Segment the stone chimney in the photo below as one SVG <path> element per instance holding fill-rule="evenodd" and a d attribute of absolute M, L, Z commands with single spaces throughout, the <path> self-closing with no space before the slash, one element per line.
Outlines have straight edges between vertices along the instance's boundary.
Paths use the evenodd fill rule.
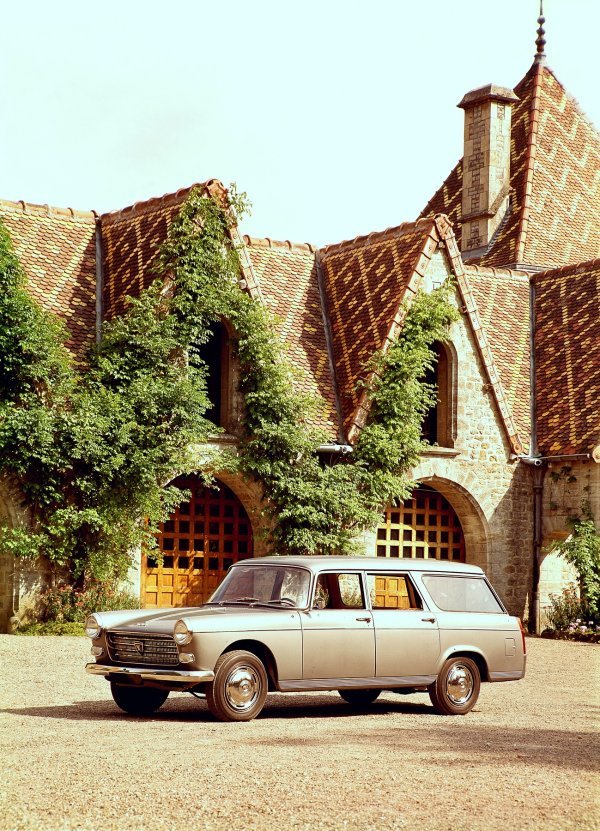
<path fill-rule="evenodd" d="M 457 106 L 465 110 L 462 200 L 462 226 L 461 249 L 463 254 L 480 254 L 486 248 L 506 213 L 509 203 L 511 128 L 512 104 L 519 100 L 512 90 L 490 84 L 466 94 Z"/>

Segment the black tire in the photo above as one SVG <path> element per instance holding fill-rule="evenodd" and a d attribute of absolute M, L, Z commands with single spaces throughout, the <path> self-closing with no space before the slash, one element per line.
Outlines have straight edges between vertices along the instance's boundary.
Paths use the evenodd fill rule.
<path fill-rule="evenodd" d="M 464 657 L 449 658 L 445 663 L 435 683 L 428 688 L 429 695 L 436 712 L 443 715 L 463 715 L 469 712 L 475 705 L 478 699 L 480 688 L 480 673 L 476 663 L 471 659 Z"/>
<path fill-rule="evenodd" d="M 373 703 L 379 696 L 382 691 L 379 689 L 346 689 L 338 691 L 343 700 L 355 707 L 364 707 Z"/>
<path fill-rule="evenodd" d="M 120 709 L 132 715 L 143 716 L 149 715 L 157 710 L 166 700 L 170 691 L 153 688 L 121 685 L 111 682 L 110 686 L 112 696 L 115 702 Z"/>
<path fill-rule="evenodd" d="M 207 685 L 206 697 L 209 710 L 218 719 L 224 721 L 248 721 L 254 719 L 263 709 L 268 690 L 268 680 L 265 668 L 260 659 L 252 653 L 240 649 L 222 655 L 216 663 L 214 681 Z"/>

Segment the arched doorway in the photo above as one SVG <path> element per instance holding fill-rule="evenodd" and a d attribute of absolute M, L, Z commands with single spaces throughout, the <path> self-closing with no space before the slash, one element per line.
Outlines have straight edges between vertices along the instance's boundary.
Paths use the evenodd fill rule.
<path fill-rule="evenodd" d="M 442 494 L 430 487 L 419 485 L 413 492 L 410 498 L 398 506 L 388 506 L 377 529 L 376 554 L 381 557 L 386 557 L 435 559 L 466 562 L 464 534 L 459 518 L 450 504 Z"/>
<path fill-rule="evenodd" d="M 162 563 L 150 554 L 142 557 L 142 603 L 146 607 L 192 606 L 202 604 L 219 584 L 230 564 L 253 555 L 253 535 L 250 520 L 238 497 L 225 485 L 218 483 L 218 488 L 207 488 L 196 475 L 178 477 L 173 484 L 191 492 L 190 500 L 181 504 L 168 520 L 162 524 L 157 540 L 163 556 Z"/>

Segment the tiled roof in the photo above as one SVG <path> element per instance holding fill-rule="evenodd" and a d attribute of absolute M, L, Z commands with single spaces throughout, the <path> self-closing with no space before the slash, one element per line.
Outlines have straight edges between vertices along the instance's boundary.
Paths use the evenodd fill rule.
<path fill-rule="evenodd" d="M 100 217 L 103 257 L 103 317 L 108 319 L 123 312 L 125 305 L 125 298 L 129 295 L 135 296 L 150 284 L 156 276 L 153 272 L 153 264 L 160 244 L 165 241 L 169 224 L 193 189 L 198 188 L 206 195 L 223 191 L 223 186 L 215 179 L 205 183 L 193 185 L 170 194 L 140 202 L 118 211 L 104 214 Z"/>
<path fill-rule="evenodd" d="M 318 254 L 323 277 L 328 315 L 332 334 L 332 349 L 341 413 L 345 435 L 351 439 L 364 420 L 364 413 L 360 412 L 362 395 L 356 384 L 361 380 L 366 380 L 365 365 L 374 352 L 382 348 L 394 325 L 399 325 L 402 303 L 424 250 L 431 255 L 438 245 L 430 236 L 435 222 L 430 218 L 323 248 Z"/>
<path fill-rule="evenodd" d="M 8 230 L 16 253 L 25 271 L 30 292 L 45 309 L 58 316 L 66 323 L 69 334 L 67 345 L 73 353 L 78 354 L 95 338 L 96 302 L 96 275 L 95 254 L 96 214 L 89 212 L 80 212 L 19 202 L 0 201 L 0 219 Z"/>
<path fill-rule="evenodd" d="M 531 428 L 530 373 L 530 309 L 528 276 L 504 269 L 485 268 L 477 266 L 465 266 L 465 274 L 472 291 L 482 325 L 485 330 L 506 398 L 512 413 L 519 437 L 524 448 L 528 447 Z"/>
<path fill-rule="evenodd" d="M 600 443 L 600 319 L 598 314 L 600 291 L 600 258 L 589 262 L 535 274 L 535 348 L 537 424 L 538 446 L 542 455 L 552 455 L 589 452 Z"/>
<path fill-rule="evenodd" d="M 268 239 L 256 239 L 245 236 L 243 240 L 263 299 L 269 309 L 276 315 L 278 328 L 293 363 L 302 370 L 298 383 L 304 391 L 321 396 L 325 406 L 318 423 L 334 439 L 338 439 L 338 430 L 334 383 L 329 360 L 315 260 L 315 250 L 312 246 L 272 241 Z"/>
<path fill-rule="evenodd" d="M 512 125 L 510 192 L 510 209 L 488 252 L 476 262 L 490 266 L 523 265 L 558 266 L 600 256 L 600 137 L 577 103 L 566 91 L 549 68 L 540 63 L 535 63 L 514 90 L 520 100 L 513 108 Z M 423 210 L 421 216 L 437 213 L 447 213 L 458 234 L 460 228 L 462 175 L 461 160 Z"/>

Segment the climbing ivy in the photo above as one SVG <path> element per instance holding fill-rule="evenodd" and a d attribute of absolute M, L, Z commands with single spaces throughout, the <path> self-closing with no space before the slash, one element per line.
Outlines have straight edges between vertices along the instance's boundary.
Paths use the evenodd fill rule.
<path fill-rule="evenodd" d="M 405 498 L 412 486 L 407 474 L 422 449 L 419 426 L 436 393 L 422 379 L 435 360 L 432 343 L 445 339 L 456 312 L 450 301 L 450 284 L 427 294 L 419 292 L 407 310 L 402 333 L 387 351 L 375 354 L 368 367 L 375 380 L 367 391 L 371 412 L 349 462 L 323 466 L 315 450 L 328 437 L 314 426 L 322 401 L 297 393 L 296 372 L 287 357 L 272 315 L 240 286 L 240 263 L 230 232 L 244 201 L 234 198 L 228 206 L 193 192 L 171 225 L 155 265 L 156 279 L 138 298 L 131 298 L 125 314 L 104 325 L 102 341 L 91 349 L 81 370 L 62 344 L 66 332 L 27 295 L 24 277 L 5 230 L 0 231 L 0 473 L 18 482 L 32 517 L 32 528 L 1 529 L 0 547 L 20 556 L 44 555 L 80 580 L 86 575 L 101 579 L 124 575 L 131 550 L 141 543 L 152 546 L 158 524 L 185 496 L 167 483 L 180 472 L 199 470 L 209 479 L 213 470 L 226 468 L 257 480 L 263 487 L 263 511 L 272 521 L 272 546 L 287 553 L 352 552 L 357 532 L 375 525 L 384 505 Z M 215 459 L 197 451 L 218 429 L 204 416 L 210 406 L 206 390 L 207 370 L 200 352 L 218 321 L 227 320 L 234 332 L 245 408 L 237 453 Z"/>

